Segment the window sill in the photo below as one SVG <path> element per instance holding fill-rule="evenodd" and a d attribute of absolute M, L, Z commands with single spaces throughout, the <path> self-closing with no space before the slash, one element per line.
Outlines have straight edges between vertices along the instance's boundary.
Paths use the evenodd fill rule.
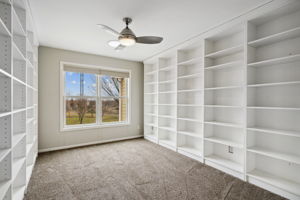
<path fill-rule="evenodd" d="M 105 128 L 111 128 L 116 127 L 127 126 L 131 124 L 127 122 L 125 123 L 111 123 L 98 125 L 92 124 L 94 125 L 85 125 L 75 126 L 77 125 L 64 127 L 61 129 L 61 133 L 62 132 L 76 131 L 92 129 Z"/>

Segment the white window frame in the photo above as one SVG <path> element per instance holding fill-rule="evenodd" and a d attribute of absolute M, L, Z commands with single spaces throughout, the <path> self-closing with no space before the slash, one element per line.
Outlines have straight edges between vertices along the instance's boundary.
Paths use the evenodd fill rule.
<path fill-rule="evenodd" d="M 126 126 L 130 125 L 131 121 L 131 70 L 126 70 L 114 67 L 107 67 L 92 65 L 81 64 L 61 61 L 60 64 L 60 131 L 63 132 L 67 131 L 80 130 L 100 128 Z M 125 97 L 118 97 L 121 98 L 127 98 L 127 120 L 123 122 L 103 122 L 99 121 L 101 120 L 99 116 L 102 115 L 102 99 L 100 91 L 101 87 L 101 77 L 97 75 L 96 81 L 97 83 L 97 97 L 91 96 L 82 96 L 85 98 L 96 98 L 96 111 L 98 110 L 98 114 L 96 113 L 96 123 L 90 124 L 67 125 L 66 124 L 66 109 L 65 98 L 66 100 L 65 91 L 65 73 L 64 66 L 66 65 L 72 65 L 72 67 L 84 68 L 91 69 L 108 70 L 118 72 L 125 72 L 129 73 L 129 77 L 127 81 L 127 87 L 128 95 Z M 77 96 L 73 98 L 80 98 L 80 96 Z M 66 97 L 72 97 L 71 95 Z M 106 98 L 111 98 L 110 96 Z"/>

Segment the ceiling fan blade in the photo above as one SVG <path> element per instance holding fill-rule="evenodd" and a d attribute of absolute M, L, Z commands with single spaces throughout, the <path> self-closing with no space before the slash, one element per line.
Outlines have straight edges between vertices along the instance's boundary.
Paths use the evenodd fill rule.
<path fill-rule="evenodd" d="M 121 44 L 113 49 L 117 50 L 115 51 L 119 51 L 125 48 L 127 46 L 125 46 Z"/>
<path fill-rule="evenodd" d="M 114 50 L 118 51 L 123 49 L 127 46 L 125 46 L 121 44 L 120 43 L 118 40 L 110 40 L 109 42 L 108 40 L 108 45 L 112 47 L 113 49 L 114 47 Z"/>
<path fill-rule="evenodd" d="M 162 37 L 150 36 L 144 36 L 140 37 L 137 37 L 136 40 L 137 43 L 150 44 L 156 44 L 160 43 L 163 39 Z"/>
<path fill-rule="evenodd" d="M 109 27 L 105 25 L 101 24 L 97 24 L 97 26 L 98 26 L 102 29 L 111 34 L 118 37 L 119 35 L 120 37 L 120 33 Z"/>

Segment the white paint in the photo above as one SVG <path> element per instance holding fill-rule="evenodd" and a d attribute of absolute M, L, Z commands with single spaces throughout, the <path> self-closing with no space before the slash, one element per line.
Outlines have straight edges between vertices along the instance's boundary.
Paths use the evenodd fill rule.
<path fill-rule="evenodd" d="M 242 14 L 261 5 L 271 1 L 272 0 L 228 0 L 224 1 L 216 0 L 191 0 L 187 1 L 175 0 L 150 0 L 146 1 L 136 0 L 128 0 L 122 1 L 112 0 L 108 1 L 104 0 L 53 0 L 49 1 L 29 0 L 37 28 L 39 40 L 41 45 L 89 53 L 114 57 L 132 60 L 141 61 L 155 54 L 165 50 L 206 30 Z M 160 45 L 146 45 L 138 44 L 118 52 L 114 51 L 107 43 L 107 41 L 117 39 L 96 26 L 96 24 L 104 24 L 110 26 L 119 32 L 124 28 L 124 24 L 121 19 L 128 16 L 133 18 L 133 22 L 130 26 L 137 36 L 150 35 L 165 37 L 163 41 Z"/>

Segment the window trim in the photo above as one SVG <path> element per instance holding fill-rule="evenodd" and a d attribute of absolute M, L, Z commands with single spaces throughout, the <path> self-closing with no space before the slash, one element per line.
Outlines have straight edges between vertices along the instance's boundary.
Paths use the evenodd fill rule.
<path fill-rule="evenodd" d="M 131 70 L 127 69 L 122 69 L 115 67 L 109 67 L 94 65 L 83 64 L 61 61 L 60 62 L 60 93 L 59 91 L 60 99 L 60 117 L 59 115 L 60 123 L 60 132 L 91 129 L 102 128 L 114 127 L 127 126 L 131 124 L 131 98 L 132 100 L 131 91 Z M 100 120 L 98 116 L 96 118 L 96 123 L 91 124 L 87 124 L 73 125 L 69 126 L 65 124 L 65 116 L 66 112 L 65 107 L 65 98 L 64 94 L 65 86 L 65 75 L 64 66 L 67 65 L 71 65 L 75 67 L 85 68 L 90 69 L 94 69 L 107 70 L 119 72 L 125 72 L 129 73 L 129 76 L 127 86 L 128 94 L 126 98 L 127 98 L 127 121 L 125 122 L 100 123 Z M 97 105 L 96 104 L 96 109 L 101 109 L 101 105 Z M 96 97 L 98 101 L 96 101 L 100 104 L 99 97 L 99 95 Z M 97 84 L 99 84 L 99 81 L 97 77 Z M 97 91 L 98 95 L 99 91 Z"/>

